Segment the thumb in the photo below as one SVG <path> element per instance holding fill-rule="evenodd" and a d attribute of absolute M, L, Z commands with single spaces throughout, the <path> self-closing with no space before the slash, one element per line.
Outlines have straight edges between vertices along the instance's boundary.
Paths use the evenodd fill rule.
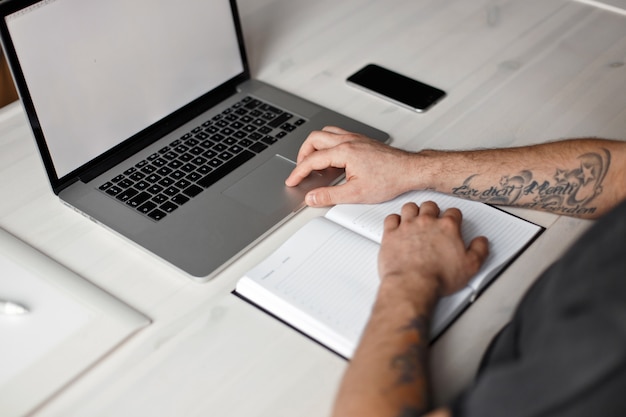
<path fill-rule="evenodd" d="M 474 271 L 474 273 L 478 272 L 478 271 L 483 264 L 487 258 L 489 254 L 489 243 L 486 237 L 481 236 L 472 240 L 470 244 L 467 252 L 469 257 L 470 263 L 470 269 Z"/>
<path fill-rule="evenodd" d="M 340 185 L 326 187 L 322 187 L 309 191 L 305 198 L 306 204 L 311 207 L 321 207 L 334 205 L 344 203 L 350 203 L 355 202 L 354 196 L 351 196 L 349 184 L 342 184 Z"/>

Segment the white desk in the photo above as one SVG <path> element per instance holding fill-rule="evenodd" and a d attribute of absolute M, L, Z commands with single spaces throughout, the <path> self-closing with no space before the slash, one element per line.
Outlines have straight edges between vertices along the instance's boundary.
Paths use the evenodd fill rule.
<path fill-rule="evenodd" d="M 447 149 L 522 145 L 565 137 L 593 135 L 623 139 L 626 132 L 626 15 L 571 0 L 315 0 L 240 0 L 240 7 L 252 70 L 258 78 L 365 121 L 392 134 L 395 145 L 415 150 L 426 147 Z M 239 276 L 285 239 L 292 231 L 322 210 L 306 209 L 211 282 L 197 284 L 140 249 L 62 206 L 49 188 L 21 108 L 13 104 L 0 111 L 0 193 L 4 196 L 0 202 L 0 225 L 150 317 L 154 323 L 96 365 L 39 410 L 38 416 L 327 416 L 346 362 L 229 294 Z M 446 402 L 470 382 L 485 345 L 508 317 L 525 288 L 588 226 L 589 222 L 518 210 L 518 214 L 549 228 L 434 345 L 432 358 L 437 402 Z M 426 114 L 414 114 L 344 85 L 345 77 L 372 60 L 447 90 L 449 96 Z M 626 9 L 624 0 L 610 0 L 607 4 Z"/>

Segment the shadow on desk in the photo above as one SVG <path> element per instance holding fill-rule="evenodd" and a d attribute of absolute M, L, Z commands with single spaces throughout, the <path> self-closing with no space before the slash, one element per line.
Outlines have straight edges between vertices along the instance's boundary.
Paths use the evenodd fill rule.
<path fill-rule="evenodd" d="M 4 53 L 0 53 L 0 107 L 2 107 L 16 100 L 17 100 L 18 96 L 5 58 Z"/>

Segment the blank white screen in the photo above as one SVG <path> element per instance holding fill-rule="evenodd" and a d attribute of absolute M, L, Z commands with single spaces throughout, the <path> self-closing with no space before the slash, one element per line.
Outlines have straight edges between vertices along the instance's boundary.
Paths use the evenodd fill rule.
<path fill-rule="evenodd" d="M 242 72 L 243 68 L 229 0 L 45 0 L 30 8 L 9 17 L 7 23 L 58 177 L 62 177 L 176 110 Z"/>

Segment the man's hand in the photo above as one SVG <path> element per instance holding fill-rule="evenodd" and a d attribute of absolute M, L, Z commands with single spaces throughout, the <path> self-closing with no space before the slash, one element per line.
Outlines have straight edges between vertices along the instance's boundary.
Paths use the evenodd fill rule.
<path fill-rule="evenodd" d="M 441 409 L 428 414 L 432 404 L 428 365 L 429 327 L 438 297 L 460 290 L 478 270 L 488 255 L 488 243 L 485 237 L 475 238 L 467 248 L 461 237 L 461 212 L 457 209 L 448 209 L 440 216 L 440 208 L 434 202 L 427 202 L 418 207 L 415 203 L 404 204 L 400 215 L 390 215 L 385 219 L 383 239 L 379 256 L 379 271 L 382 281 L 370 318 L 342 382 L 334 407 L 334 417 L 363 416 L 408 416 L 445 417 L 450 415 L 449 410 Z"/>
<path fill-rule="evenodd" d="M 461 233 L 462 214 L 458 209 L 452 208 L 445 211 L 440 217 L 440 208 L 434 202 L 425 202 L 419 207 L 413 203 L 404 204 L 400 215 L 394 214 L 387 217 L 384 224 L 384 231 L 379 258 L 379 274 L 382 280 L 392 280 L 387 284 L 400 287 L 410 295 L 417 285 L 423 286 L 423 279 L 435 282 L 439 297 L 448 295 L 461 289 L 478 271 L 488 255 L 488 243 L 486 237 L 476 237 L 466 249 Z"/>
<path fill-rule="evenodd" d="M 327 127 L 320 131 L 312 132 L 303 144 L 298 154 L 297 165 L 285 182 L 289 186 L 296 186 L 314 170 L 322 170 L 329 167 L 344 168 L 346 172 L 346 183 L 338 186 L 318 188 L 309 192 L 306 197 L 306 203 L 310 206 L 326 206 L 342 203 L 375 203 L 385 201 L 411 189 L 409 170 L 412 159 L 410 153 L 386 145 L 364 136 L 335 127 Z"/>

